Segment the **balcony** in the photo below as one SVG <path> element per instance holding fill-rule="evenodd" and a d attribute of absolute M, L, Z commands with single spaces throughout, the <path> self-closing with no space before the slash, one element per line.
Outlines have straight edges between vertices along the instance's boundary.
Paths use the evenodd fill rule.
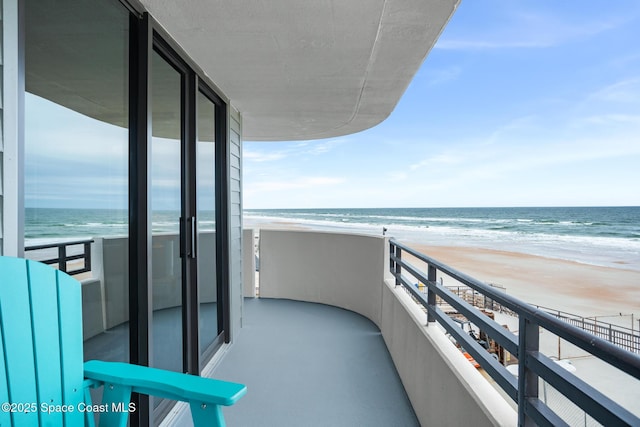
<path fill-rule="evenodd" d="M 224 347 L 203 374 L 246 383 L 250 392 L 236 406 L 224 409 L 229 425 L 510 425 L 534 423 L 540 425 L 611 425 L 617 423 L 636 425 L 640 423 L 634 397 L 640 393 L 640 356 L 558 319 L 402 245 L 381 237 L 307 231 L 265 230 L 260 231 L 259 299 L 254 297 L 253 233 L 244 231 L 245 293 L 241 330 L 232 346 Z M 613 396 L 573 374 L 565 366 L 552 360 L 547 337 L 551 334 L 581 352 L 578 369 L 606 366 L 608 386 L 622 392 Z M 494 313 L 496 304 L 506 307 L 521 333 L 514 335 L 459 296 L 442 287 L 436 278 L 446 275 L 473 290 L 473 300 L 489 301 Z M 459 326 L 465 322 L 484 333 L 501 350 L 492 354 Z M 165 425 L 188 425 L 186 410 L 179 406 L 165 419 Z M 461 349 L 473 357 L 481 369 L 468 362 Z M 441 301 L 447 304 L 449 314 L 444 313 Z M 632 335 L 632 345 L 640 338 Z M 92 264 L 100 266 L 99 256 Z"/>
<path fill-rule="evenodd" d="M 362 314 L 378 327 L 420 424 L 483 425 L 512 425 L 531 422 L 541 425 L 609 425 L 620 422 L 632 425 L 639 423 L 634 397 L 640 390 L 640 358 L 622 346 L 597 337 L 507 295 L 395 242 L 391 242 L 391 254 L 385 239 L 379 237 L 300 231 L 262 230 L 260 234 L 260 297 L 265 298 L 282 298 L 332 305 Z M 446 275 L 484 296 L 483 301 L 503 306 L 523 332 L 514 335 L 457 296 L 438 285 L 436 277 Z M 445 302 L 475 327 L 479 326 L 500 348 L 503 353 L 493 355 L 468 336 L 436 303 L 436 298 Z M 577 366 L 607 373 L 605 381 L 589 381 L 570 372 L 571 365 L 553 360 L 555 349 L 548 348 L 556 340 L 579 356 Z M 458 348 L 463 346 L 482 366 L 476 370 Z M 240 356 L 230 353 L 215 372 L 217 376 L 223 375 L 227 361 Z M 413 281 L 428 284 L 428 292 L 418 292 Z M 425 268 L 415 268 L 406 258 L 425 263 Z M 609 398 L 612 387 L 624 392 Z M 321 382 L 310 379 L 309 384 L 321 386 Z M 325 362 L 340 372 L 339 365 Z M 260 404 L 247 411 L 260 411 Z M 298 316 L 292 316 L 287 322 L 295 322 Z M 342 345 L 331 345 L 337 351 Z M 518 357 L 526 362 L 521 366 Z"/>

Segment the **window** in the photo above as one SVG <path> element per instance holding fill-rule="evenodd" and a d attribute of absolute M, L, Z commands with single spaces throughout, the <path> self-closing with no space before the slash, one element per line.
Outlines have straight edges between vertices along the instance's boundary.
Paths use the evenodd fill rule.
<path fill-rule="evenodd" d="M 110 1 L 58 0 L 30 0 L 25 2 L 25 205 L 25 247 L 73 241 L 91 241 L 91 270 L 75 277 L 83 281 L 83 323 L 86 359 L 129 361 L 128 266 L 128 103 L 129 14 L 119 3 Z M 55 246 L 35 251 L 26 251 L 27 258 L 50 259 L 58 256 L 59 248 Z M 83 267 L 87 258 L 56 265 L 69 270 Z M 69 256 L 85 251 L 85 245 L 75 245 L 64 248 Z"/>
<path fill-rule="evenodd" d="M 68 259 L 51 262 L 66 271 L 85 270 L 75 276 L 82 281 L 85 359 L 126 361 L 197 374 L 224 341 L 229 324 L 227 259 L 221 248 L 227 248 L 227 214 L 224 186 L 226 134 L 226 105 L 194 71 L 189 61 L 172 50 L 172 42 L 154 30 L 152 18 L 131 12 L 117 0 L 26 0 L 24 13 L 25 39 L 25 243 L 27 247 L 26 257 L 40 260 L 57 259 L 63 253 Z M 137 401 L 139 423 L 164 416 L 170 403 Z"/>

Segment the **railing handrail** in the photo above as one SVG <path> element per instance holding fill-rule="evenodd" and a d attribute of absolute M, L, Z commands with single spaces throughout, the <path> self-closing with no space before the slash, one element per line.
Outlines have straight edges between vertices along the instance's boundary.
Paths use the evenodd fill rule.
<path fill-rule="evenodd" d="M 524 425 L 527 419 L 535 422 L 550 425 L 561 420 L 547 405 L 538 399 L 538 377 L 542 378 L 591 416 L 605 424 L 624 422 L 630 424 L 640 424 L 639 418 L 563 368 L 556 366 L 552 360 L 539 352 L 539 327 L 543 328 L 640 380 L 640 357 L 607 341 L 563 321 L 542 310 L 505 293 L 497 291 L 487 284 L 458 271 L 395 240 L 390 238 L 390 270 L 396 280 L 396 285 L 403 285 L 428 311 L 428 322 L 438 321 L 476 360 L 518 405 L 519 424 Z M 498 302 L 518 314 L 520 324 L 518 337 L 506 330 L 435 280 L 437 270 Z M 441 297 L 519 359 L 519 373 L 517 381 L 512 375 L 436 306 L 436 295 Z M 427 264 L 427 276 L 401 257 L 403 250 Z M 427 285 L 428 291 L 426 296 L 412 286 L 412 281 L 402 274 L 402 268 Z"/>
<path fill-rule="evenodd" d="M 46 244 L 34 245 L 26 246 L 24 250 L 27 251 L 39 250 L 59 247 L 60 245 L 69 246 L 78 245 L 88 243 L 92 243 L 95 241 L 92 239 L 85 239 L 83 240 L 71 241 L 55 242 Z"/>
<path fill-rule="evenodd" d="M 59 269 L 71 275 L 74 275 L 86 272 L 91 271 L 91 245 L 95 241 L 92 239 L 86 239 L 82 240 L 58 242 L 45 244 L 26 246 L 24 252 L 48 249 L 57 248 L 57 257 L 43 260 L 39 261 L 49 265 L 53 264 L 57 264 Z M 81 259 L 84 261 L 84 266 L 81 268 L 73 270 L 67 270 L 67 262 L 70 261 L 78 260 Z M 82 253 L 74 255 L 67 255 L 66 247 L 77 245 L 83 245 L 83 249 Z"/>

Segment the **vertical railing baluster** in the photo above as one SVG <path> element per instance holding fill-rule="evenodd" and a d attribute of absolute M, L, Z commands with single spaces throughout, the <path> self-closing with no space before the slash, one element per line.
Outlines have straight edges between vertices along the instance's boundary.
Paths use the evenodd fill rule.
<path fill-rule="evenodd" d="M 65 272 L 67 271 L 66 258 L 66 245 L 61 243 L 58 247 L 58 266 L 61 271 Z"/>
<path fill-rule="evenodd" d="M 431 286 L 427 286 L 427 300 L 428 304 L 431 309 L 427 311 L 427 322 L 435 322 L 435 316 L 433 316 L 432 312 L 436 307 L 436 293 L 431 290 Z M 430 283 L 428 284 L 435 284 L 437 287 L 437 268 L 429 263 L 428 267 L 427 278 Z"/>
<path fill-rule="evenodd" d="M 401 266 L 402 251 L 400 247 L 396 246 L 395 247 L 395 252 L 397 261 L 395 264 L 395 268 L 396 278 L 395 285 L 400 287 L 401 283 L 400 279 L 402 264 Z"/>
<path fill-rule="evenodd" d="M 90 241 L 84 244 L 84 256 L 85 254 L 84 261 L 84 266 L 86 271 L 91 271 L 91 265 L 92 261 L 91 256 L 91 241 Z"/>
<path fill-rule="evenodd" d="M 536 425 L 534 421 L 527 416 L 525 409 L 527 399 L 532 398 L 537 399 L 539 395 L 539 386 L 538 375 L 527 367 L 527 354 L 539 351 L 539 325 L 521 315 L 519 317 L 519 335 L 518 360 L 519 365 L 518 384 L 518 423 L 520 427 L 528 427 Z"/>
<path fill-rule="evenodd" d="M 390 239 L 388 243 L 389 245 L 389 264 L 390 272 L 395 272 L 395 262 L 394 258 L 395 254 L 395 246 L 394 244 Z"/>

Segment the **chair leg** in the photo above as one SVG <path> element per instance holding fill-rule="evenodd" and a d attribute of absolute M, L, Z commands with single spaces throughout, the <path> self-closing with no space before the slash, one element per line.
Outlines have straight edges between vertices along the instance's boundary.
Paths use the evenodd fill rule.
<path fill-rule="evenodd" d="M 93 413 L 87 411 L 86 413 L 85 411 L 85 426 L 88 427 L 95 427 L 95 418 Z M 89 386 L 85 386 L 84 391 L 84 403 L 88 406 L 92 404 L 92 400 L 90 392 L 90 388 Z"/>
<path fill-rule="evenodd" d="M 194 427 L 212 426 L 221 427 L 225 427 L 225 423 L 221 407 L 218 405 L 210 404 L 206 404 L 198 402 L 189 402 L 190 404 L 191 411 Z"/>
<path fill-rule="evenodd" d="M 122 386 L 105 383 L 104 388 L 102 403 L 105 407 L 106 411 L 100 413 L 100 427 L 126 427 L 129 414 L 128 410 L 128 406 L 131 399 L 131 387 Z"/>

